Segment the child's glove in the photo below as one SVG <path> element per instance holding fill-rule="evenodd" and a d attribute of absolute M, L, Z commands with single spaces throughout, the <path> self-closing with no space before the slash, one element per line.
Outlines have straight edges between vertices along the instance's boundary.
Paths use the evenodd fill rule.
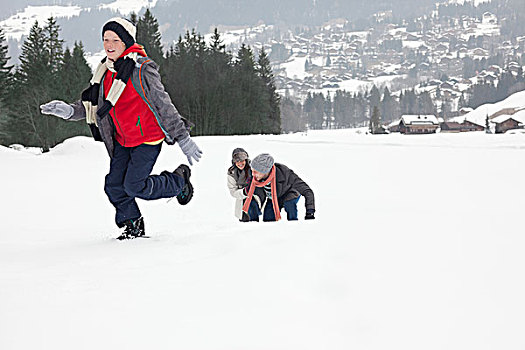
<path fill-rule="evenodd" d="M 54 115 L 63 119 L 68 119 L 72 116 L 74 111 L 73 107 L 66 103 L 62 101 L 58 100 L 54 100 L 40 106 L 42 114 Z"/>
<path fill-rule="evenodd" d="M 188 136 L 187 137 L 183 139 L 178 141 L 178 143 L 183 153 L 186 155 L 190 165 L 193 165 L 192 158 L 197 161 L 199 161 L 201 157 L 202 153 L 202 152 L 192 139 Z"/>

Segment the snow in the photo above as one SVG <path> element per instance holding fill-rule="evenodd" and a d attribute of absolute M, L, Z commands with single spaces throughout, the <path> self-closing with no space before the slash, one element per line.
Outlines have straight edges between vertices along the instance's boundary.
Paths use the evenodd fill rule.
<path fill-rule="evenodd" d="M 88 64 L 93 72 L 94 72 L 101 60 L 105 58 L 106 56 L 105 50 L 101 50 L 101 51 L 94 53 L 87 52 L 84 56 Z"/>
<path fill-rule="evenodd" d="M 0 26 L 3 30 L 7 39 L 12 39 L 21 40 L 22 36 L 27 36 L 35 22 L 38 21 L 40 27 L 44 26 L 48 19 L 52 16 L 56 18 L 60 18 L 64 17 L 69 18 L 80 15 L 82 8 L 78 6 L 71 6 L 28 6 L 22 11 L 0 22 Z"/>
<path fill-rule="evenodd" d="M 448 2 L 452 4 L 459 4 L 461 5 L 465 3 L 465 2 L 474 4 L 474 6 L 478 6 L 483 3 L 491 2 L 491 0 L 449 0 Z"/>
<path fill-rule="evenodd" d="M 485 35 L 486 36 L 496 36 L 500 35 L 500 27 L 498 24 L 482 23 L 475 23 L 475 28 L 473 28 L 466 33 L 464 33 L 460 35 L 461 39 L 468 41 L 469 40 L 471 36 L 477 37 Z"/>
<path fill-rule="evenodd" d="M 338 87 L 333 88 L 311 89 L 307 90 L 312 93 L 321 93 L 325 96 L 332 95 L 330 96 L 334 96 L 337 90 L 342 90 L 347 92 L 356 93 L 363 93 L 371 89 L 374 85 L 379 88 L 388 87 L 390 88 L 393 81 L 396 79 L 405 77 L 407 75 L 388 75 L 386 76 L 374 77 L 369 80 L 348 79 L 337 82 Z"/>
<path fill-rule="evenodd" d="M 294 54 L 291 59 L 284 63 L 280 64 L 280 67 L 285 69 L 286 77 L 294 79 L 300 79 L 302 80 L 311 75 L 305 71 L 305 64 L 308 57 L 296 57 Z M 314 64 L 320 65 L 320 62 Z"/>
<path fill-rule="evenodd" d="M 14 39 L 20 41 L 23 36 L 27 36 L 31 28 L 37 19 L 40 26 L 43 26 L 51 16 L 58 18 L 69 18 L 80 15 L 82 11 L 89 11 L 91 8 L 84 8 L 74 5 L 54 5 L 50 6 L 28 6 L 23 10 L 0 22 L 0 26 L 3 30 L 7 39 Z M 111 3 L 97 6 L 102 9 L 110 9 L 123 15 L 127 16 L 133 12 L 138 13 L 143 8 L 156 6 L 157 0 L 117 0 Z"/>
<path fill-rule="evenodd" d="M 255 39 L 257 35 L 258 35 L 272 29 L 274 25 L 268 25 L 263 24 L 256 26 L 252 27 L 248 26 L 237 27 L 236 29 L 231 29 L 228 27 L 219 26 L 218 31 L 223 45 L 225 45 L 227 50 L 231 51 L 235 54 L 240 46 L 243 42 Z M 204 35 L 204 39 L 206 43 L 210 43 L 214 34 L 215 33 L 211 32 Z"/>
<path fill-rule="evenodd" d="M 525 110 L 521 110 L 511 115 L 500 115 L 491 119 L 492 123 L 501 123 L 506 121 L 509 119 L 513 119 L 518 122 L 522 124 L 525 124 Z"/>
<path fill-rule="evenodd" d="M 123 15 L 129 15 L 133 12 L 138 14 L 142 8 L 155 7 L 157 0 L 117 0 L 108 4 L 103 4 L 99 5 L 99 8 L 104 9 L 110 9 Z"/>
<path fill-rule="evenodd" d="M 411 124 L 430 124 L 439 125 L 439 122 L 435 115 L 403 115 L 401 119 L 403 120 L 404 124 L 408 125 Z"/>
<path fill-rule="evenodd" d="M 419 40 L 413 41 L 403 40 L 402 42 L 403 48 L 416 49 L 426 44 L 424 43 L 426 42 Z"/>
<path fill-rule="evenodd" d="M 487 114 L 489 117 L 494 114 L 504 109 L 508 108 L 517 109 L 515 110 L 525 109 L 525 91 L 521 91 L 511 95 L 502 101 L 492 104 L 485 104 L 480 106 L 474 110 L 462 116 L 456 117 L 451 119 L 451 121 L 463 122 L 465 120 L 475 123 L 482 126 L 486 126 L 485 125 Z M 523 115 L 523 111 L 516 112 L 516 116 Z"/>
<path fill-rule="evenodd" d="M 334 130 L 292 134 L 193 138 L 205 152 L 201 162 L 192 167 L 195 197 L 185 208 L 167 200 L 140 202 L 150 238 L 124 242 L 114 240 L 113 210 L 102 189 L 109 161 L 103 145 L 83 136 L 71 139 L 39 156 L 0 146 L 2 195 L 0 199 L 2 222 L 0 233 L 0 349 L 313 349 L 524 349 L 525 280 L 520 277 L 525 264 L 523 224 L 525 153 L 525 134 L 491 135 L 480 133 L 417 135 L 366 135 L 364 130 Z M 234 202 L 226 188 L 226 173 L 232 149 L 243 146 L 252 157 L 265 151 L 296 171 L 314 190 L 316 197 L 316 221 L 304 221 L 304 199 L 299 200 L 300 222 L 239 223 L 234 216 Z M 184 158 L 178 147 L 165 145 L 154 172 L 175 168 Z"/>

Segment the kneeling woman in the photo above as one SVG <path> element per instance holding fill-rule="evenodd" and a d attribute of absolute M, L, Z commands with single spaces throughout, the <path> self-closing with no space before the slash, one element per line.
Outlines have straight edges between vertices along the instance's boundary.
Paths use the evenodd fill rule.
<path fill-rule="evenodd" d="M 251 181 L 252 176 L 248 154 L 243 148 L 236 148 L 232 153 L 232 165 L 227 172 L 227 185 L 232 197 L 236 198 L 235 207 L 235 215 L 239 220 L 244 222 L 251 221 L 259 221 L 260 209 L 260 200 L 258 196 L 254 196 L 255 201 L 251 201 L 248 213 L 249 214 L 243 213 L 242 208 L 246 195 L 246 191 L 244 190 Z"/>

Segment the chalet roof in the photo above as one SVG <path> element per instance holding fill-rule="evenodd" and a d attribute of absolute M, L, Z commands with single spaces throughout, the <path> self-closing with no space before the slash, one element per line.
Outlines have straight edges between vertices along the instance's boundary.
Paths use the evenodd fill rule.
<path fill-rule="evenodd" d="M 470 124 L 479 126 L 485 128 L 484 123 L 476 122 L 478 121 L 468 119 L 464 119 L 463 124 L 468 125 Z"/>
<path fill-rule="evenodd" d="M 523 115 L 522 116 L 516 115 L 506 115 L 504 114 L 491 119 L 491 122 L 498 124 L 505 122 L 509 120 L 513 120 L 517 122 L 519 124 L 521 124 L 525 122 L 525 119 Z"/>
<path fill-rule="evenodd" d="M 462 129 L 463 125 L 460 123 L 456 122 L 452 122 L 448 121 L 450 122 L 445 122 L 441 123 L 441 127 L 443 128 L 444 127 L 450 130 L 458 130 Z"/>
<path fill-rule="evenodd" d="M 433 125 L 439 125 L 439 122 L 435 115 L 403 115 L 401 119 L 404 124 L 407 125 L 415 125 L 419 124 L 428 125 L 428 124 Z"/>

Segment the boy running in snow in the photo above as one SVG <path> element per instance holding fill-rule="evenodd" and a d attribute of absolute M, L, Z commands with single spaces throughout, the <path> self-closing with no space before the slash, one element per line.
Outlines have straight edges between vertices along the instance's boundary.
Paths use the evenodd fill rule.
<path fill-rule="evenodd" d="M 170 145 L 178 143 L 191 165 L 201 158 L 202 152 L 190 137 L 189 132 L 192 124 L 181 117 L 164 88 L 156 64 L 148 58 L 142 46 L 135 42 L 136 28 L 132 23 L 122 18 L 112 18 L 103 26 L 102 33 L 103 44 L 106 56 L 98 66 L 90 82 L 90 86 L 82 93 L 81 100 L 71 104 L 55 100 L 41 106 L 41 112 L 74 121 L 86 119 L 96 140 L 103 141 L 110 156 L 110 170 L 105 179 L 105 192 L 116 210 L 115 222 L 119 228 L 125 229 L 118 239 L 129 239 L 145 235 L 144 221 L 135 199 L 139 198 L 147 200 L 176 197 L 180 204 L 185 205 L 192 199 L 193 189 L 190 179 L 191 172 L 189 166 L 182 164 L 173 171 L 164 171 L 159 175 L 150 175 L 161 149 L 163 141 Z"/>

